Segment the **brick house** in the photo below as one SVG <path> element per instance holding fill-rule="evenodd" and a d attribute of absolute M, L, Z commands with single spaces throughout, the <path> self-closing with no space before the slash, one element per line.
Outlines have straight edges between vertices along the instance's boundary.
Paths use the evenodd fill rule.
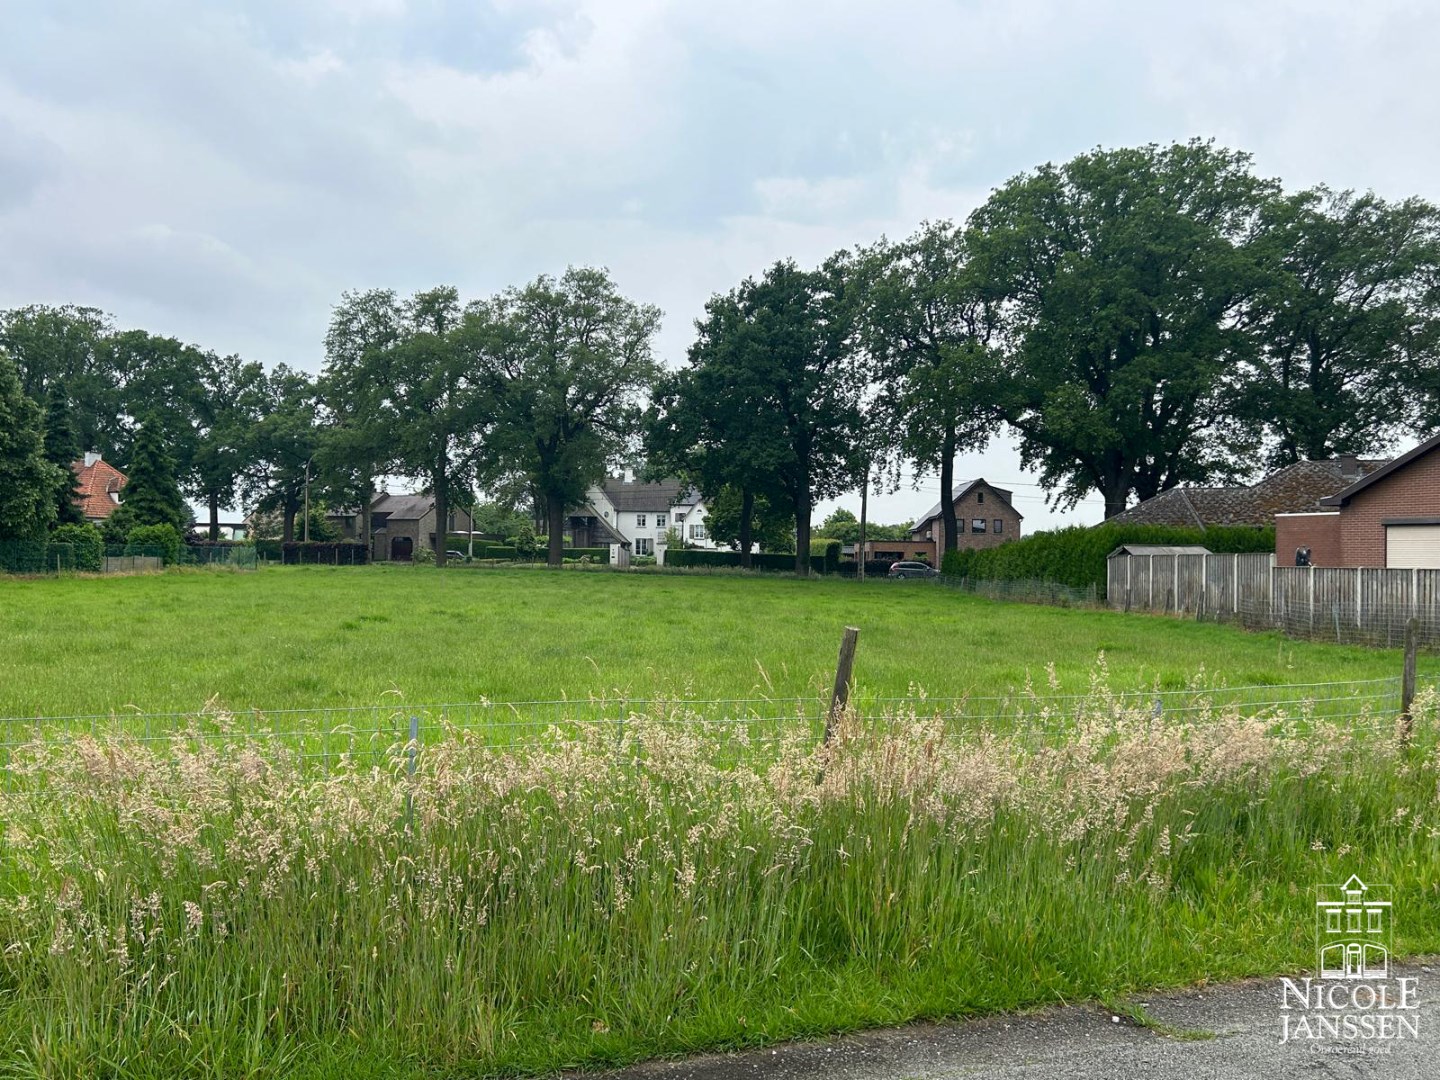
<path fill-rule="evenodd" d="M 1316 509 L 1277 515 L 1277 563 L 1292 565 L 1297 547 L 1311 548 L 1311 565 L 1410 568 L 1440 568 L 1440 453 L 1440 434 L 1402 455 L 1352 478 L 1348 484 L 1320 499 Z"/>
<path fill-rule="evenodd" d="M 97 526 L 102 525 L 120 504 L 120 493 L 128 481 L 127 475 L 103 460 L 99 452 L 85 452 L 83 459 L 72 462 L 71 468 L 77 478 L 78 496 L 78 505 L 86 521 Z"/>
<path fill-rule="evenodd" d="M 1012 506 L 1012 491 L 994 486 L 981 477 L 962 485 L 955 493 L 954 502 L 957 519 L 957 549 L 962 550 L 990 548 L 1021 537 L 1023 515 Z M 902 557 L 906 559 L 920 558 L 939 567 L 944 538 L 941 504 L 937 503 L 916 521 L 903 545 L 890 541 L 876 541 L 867 545 L 871 549 L 869 558 L 885 557 L 884 548 L 904 549 Z"/>
<path fill-rule="evenodd" d="M 444 538 L 436 536 L 435 497 L 426 495 L 401 495 L 382 493 L 371 503 L 371 561 L 412 561 L 417 550 L 425 549 L 433 551 Z M 327 515 L 327 519 L 337 527 L 345 539 L 359 538 L 360 516 L 357 509 L 346 508 Z M 465 509 L 453 508 L 449 511 L 446 533 L 467 533 L 473 531 L 473 520 Z"/>

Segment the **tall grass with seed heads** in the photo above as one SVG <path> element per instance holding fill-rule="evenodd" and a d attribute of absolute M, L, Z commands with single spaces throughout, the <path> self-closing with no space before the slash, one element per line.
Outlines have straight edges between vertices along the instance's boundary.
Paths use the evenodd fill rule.
<path fill-rule="evenodd" d="M 833 744 L 817 747 L 808 730 L 754 742 L 746 729 L 651 716 L 502 751 L 463 731 L 412 756 L 397 745 L 384 768 L 351 760 L 321 775 L 282 742 L 175 737 L 169 746 L 116 737 L 37 740 L 14 757 L 12 782 L 0 801 L 0 1076 L 246 1077 L 534 1074 L 895 1022 L 1122 994 L 1143 987 L 1298 969 L 1312 962 L 1313 886 L 1356 874 L 1393 885 L 1400 947 L 1409 953 L 1440 948 L 1440 820 L 1434 698 L 1421 697 L 1412 743 L 1385 717 L 1339 723 L 1297 716 L 1194 715 L 1181 724 L 1127 708 L 1099 686 L 1078 723 L 963 736 L 916 706 L 889 716 L 847 716 Z"/>

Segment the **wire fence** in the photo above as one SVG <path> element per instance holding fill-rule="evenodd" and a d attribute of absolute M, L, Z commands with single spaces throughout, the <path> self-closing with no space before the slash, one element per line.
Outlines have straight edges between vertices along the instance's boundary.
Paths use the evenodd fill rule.
<path fill-rule="evenodd" d="M 179 712 L 0 718 L 0 781 L 8 790 L 22 773 L 24 756 L 38 746 L 85 742 L 99 753 L 110 740 L 152 746 L 157 752 L 262 745 L 268 750 L 280 748 L 322 774 L 339 768 L 382 767 L 447 740 L 463 739 L 500 753 L 584 739 L 613 738 L 617 745 L 637 728 L 685 730 L 717 742 L 720 760 L 752 759 L 791 744 L 823 739 L 829 708 L 825 696 L 791 699 L 596 698 L 540 701 L 492 701 L 423 705 L 399 702 L 369 707 Z M 1004 695 L 884 696 L 857 691 L 850 700 L 852 730 L 880 733 L 894 726 L 939 721 L 946 739 L 973 740 L 999 736 L 1045 745 L 1072 738 L 1089 725 L 1122 719 L 1197 724 L 1233 716 L 1270 720 L 1290 733 L 1335 724 L 1354 730 L 1393 731 L 1401 709 L 1401 678 L 1322 683 L 1236 686 L 1208 685 L 1116 691 L 1098 683 L 1082 694 L 1030 688 Z M 1440 676 L 1426 676 L 1417 688 L 1440 690 Z"/>
<path fill-rule="evenodd" d="M 90 545 L 43 540 L 17 540 L 0 542 L 0 574 L 49 575 L 77 572 L 106 573 L 157 570 L 167 565 L 193 566 L 220 565 L 241 569 L 255 569 L 258 564 L 255 546 L 242 544 L 181 544 L 177 559 L 173 550 L 162 546 L 135 544 Z"/>

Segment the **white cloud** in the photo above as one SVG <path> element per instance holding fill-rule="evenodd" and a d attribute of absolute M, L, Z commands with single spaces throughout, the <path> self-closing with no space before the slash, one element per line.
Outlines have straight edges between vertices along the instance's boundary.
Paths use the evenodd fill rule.
<path fill-rule="evenodd" d="M 1256 154 L 1258 167 L 1295 185 L 1325 181 L 1398 195 L 1440 196 L 1440 82 L 1427 53 L 1440 28 L 1440 8 L 1420 0 L 1223 0 L 1199 6 L 1120 0 L 926 0 L 888 9 L 864 0 L 685 2 L 678 0 L 497 0 L 488 4 L 378 0 L 260 0 L 244 9 L 171 0 L 121 8 L 11 0 L 0 60 L 0 304 L 86 302 L 109 308 L 119 320 L 261 359 L 317 368 L 328 309 L 343 288 L 386 285 L 405 290 L 450 280 L 473 296 L 578 262 L 609 265 L 626 291 L 667 310 L 661 354 L 678 361 L 706 297 L 786 255 L 811 264 L 838 247 L 908 233 L 922 218 L 961 217 L 1014 172 L 1092 147 L 1213 135 Z M 1029 481 L 1004 442 L 964 467 L 1000 482 Z"/>

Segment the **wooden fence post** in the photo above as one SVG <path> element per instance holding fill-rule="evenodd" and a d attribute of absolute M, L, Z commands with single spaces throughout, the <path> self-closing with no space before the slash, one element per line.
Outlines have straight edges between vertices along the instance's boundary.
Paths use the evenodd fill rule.
<path fill-rule="evenodd" d="M 859 630 L 855 627 L 845 627 L 840 647 L 831 701 L 825 724 L 824 743 L 829 744 L 833 740 L 835 725 L 842 714 L 847 703 L 850 691 L 854 657 Z"/>
<path fill-rule="evenodd" d="M 1413 731 L 1412 705 L 1415 694 L 1419 619 L 1412 616 L 1406 622 L 1404 644 L 1404 656 L 1401 691 L 1401 715 L 1402 725 L 1401 738 L 1404 743 L 1409 744 Z"/>

